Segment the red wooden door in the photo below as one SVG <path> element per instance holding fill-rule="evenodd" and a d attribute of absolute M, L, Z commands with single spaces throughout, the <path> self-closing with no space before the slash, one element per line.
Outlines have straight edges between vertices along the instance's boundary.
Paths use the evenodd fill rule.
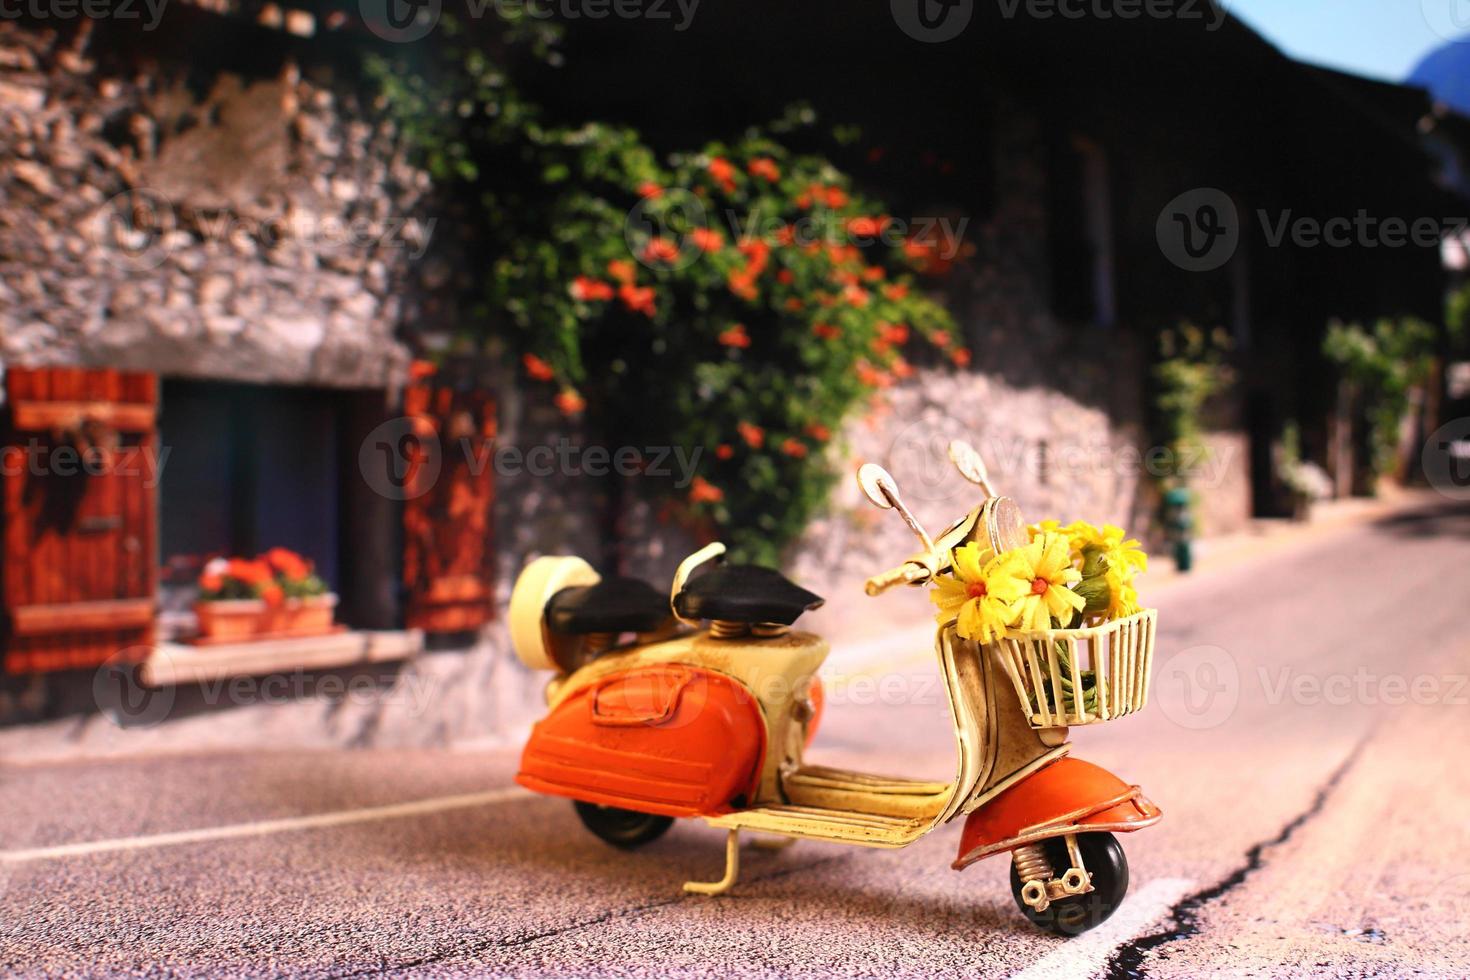
<path fill-rule="evenodd" d="M 406 625 L 430 632 L 457 632 L 478 629 L 494 617 L 493 531 L 494 471 L 492 456 L 496 431 L 495 400 L 487 393 L 458 391 L 434 385 L 432 377 L 415 383 L 405 392 L 405 411 L 418 435 L 408 451 L 408 498 L 405 504 L 404 582 L 408 593 Z"/>
<path fill-rule="evenodd" d="M 0 452 L 0 524 L 3 528 L 3 562 L 0 566 L 0 644 L 6 673 L 20 673 L 94 667 L 120 652 L 139 657 L 153 641 L 156 585 L 156 490 L 159 466 L 156 445 L 157 384 L 155 376 L 106 370 L 10 368 L 6 374 L 6 415 Z"/>

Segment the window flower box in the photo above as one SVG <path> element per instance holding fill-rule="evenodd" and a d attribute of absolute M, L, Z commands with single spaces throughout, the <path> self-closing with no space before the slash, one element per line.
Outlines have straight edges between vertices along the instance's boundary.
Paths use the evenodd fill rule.
<path fill-rule="evenodd" d="M 269 616 L 269 608 L 266 602 L 260 599 L 239 599 L 203 601 L 196 603 L 194 608 L 198 622 L 201 637 L 215 642 L 226 642 L 252 639 L 261 632 L 261 625 Z"/>
<path fill-rule="evenodd" d="M 309 561 L 285 549 L 276 548 L 255 559 L 216 559 L 207 565 L 200 580 L 200 600 L 194 606 L 200 629 L 199 642 L 206 644 L 321 635 L 335 632 L 334 613 L 339 599 L 314 572 Z"/>

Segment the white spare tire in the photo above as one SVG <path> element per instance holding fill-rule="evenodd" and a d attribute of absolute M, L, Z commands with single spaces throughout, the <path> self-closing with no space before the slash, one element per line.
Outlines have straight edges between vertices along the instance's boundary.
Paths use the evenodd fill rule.
<path fill-rule="evenodd" d="M 510 633 L 514 651 L 521 662 L 532 669 L 563 672 L 561 647 L 575 647 L 579 637 L 559 637 L 547 630 L 544 613 L 547 604 L 557 593 L 567 588 L 598 584 L 601 576 L 584 560 L 574 556 L 544 556 L 527 564 L 516 580 L 509 606 Z"/>

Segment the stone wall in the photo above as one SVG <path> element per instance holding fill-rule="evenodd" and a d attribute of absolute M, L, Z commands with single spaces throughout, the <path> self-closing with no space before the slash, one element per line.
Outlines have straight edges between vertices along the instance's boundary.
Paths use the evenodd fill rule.
<path fill-rule="evenodd" d="M 0 20 L 0 363 L 92 365 L 153 370 L 166 375 L 348 387 L 386 387 L 403 375 L 409 354 L 396 338 L 408 278 L 432 237 L 433 219 L 419 212 L 429 181 L 404 161 L 389 125 L 372 121 L 352 88 L 316 65 L 303 68 L 288 56 L 268 60 L 270 74 L 217 73 L 201 80 L 199 66 L 225 60 L 201 58 L 191 65 L 155 56 L 150 35 L 139 35 L 125 57 L 98 43 L 92 20 L 67 33 Z M 271 43 L 271 35 L 242 23 L 240 43 Z"/>

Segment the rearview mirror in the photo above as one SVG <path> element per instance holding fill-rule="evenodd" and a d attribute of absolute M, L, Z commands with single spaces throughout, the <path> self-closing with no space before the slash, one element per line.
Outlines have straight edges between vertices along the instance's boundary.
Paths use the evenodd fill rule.
<path fill-rule="evenodd" d="M 874 505 L 882 509 L 891 509 L 899 498 L 896 482 L 886 469 L 876 464 L 868 463 L 861 466 L 857 474 L 859 485 L 865 497 Z"/>
<path fill-rule="evenodd" d="M 955 440 L 949 443 L 948 451 L 949 457 L 960 473 L 966 480 L 981 487 L 988 496 L 996 496 L 988 480 L 988 472 L 981 456 L 972 446 L 961 440 Z"/>

